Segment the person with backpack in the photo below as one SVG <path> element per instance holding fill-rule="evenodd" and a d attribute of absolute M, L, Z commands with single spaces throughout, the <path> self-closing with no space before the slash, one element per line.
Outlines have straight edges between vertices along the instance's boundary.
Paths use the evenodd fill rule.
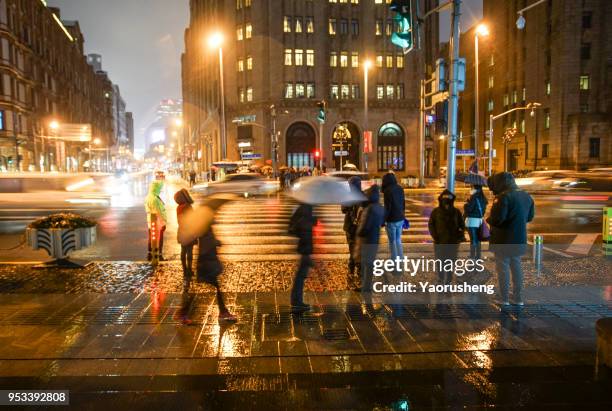
<path fill-rule="evenodd" d="M 465 240 L 465 226 L 461 212 L 453 205 L 456 197 L 451 191 L 445 189 L 438 198 L 439 206 L 434 209 L 430 216 L 428 224 L 429 231 L 434 241 L 434 249 L 436 262 L 440 267 L 438 274 L 438 279 L 440 284 L 451 284 L 453 271 L 446 269 L 446 262 L 450 260 L 454 263 L 457 258 L 460 243 Z"/>
<path fill-rule="evenodd" d="M 349 261 L 348 265 L 349 277 L 360 274 L 360 263 L 354 259 L 354 251 L 356 240 L 356 233 L 358 222 L 358 213 L 362 206 L 361 202 L 353 204 L 341 206 L 341 210 L 344 215 L 343 232 L 344 230 L 349 250 Z M 350 190 L 357 193 L 362 193 L 361 186 L 361 178 L 358 176 L 353 176 L 348 181 Z"/>
<path fill-rule="evenodd" d="M 402 234 L 405 216 L 405 197 L 403 189 L 398 183 L 394 173 L 390 172 L 385 174 L 382 180 L 382 191 L 384 195 L 384 224 L 388 239 L 391 258 L 394 260 L 398 257 L 403 259 Z"/>
<path fill-rule="evenodd" d="M 289 225 L 289 233 L 298 237 L 297 251 L 301 256 L 298 268 L 295 275 L 291 292 L 291 300 L 290 300 L 292 312 L 297 313 L 308 311 L 311 307 L 303 301 L 303 297 L 304 283 L 310 269 L 313 265 L 311 255 L 313 252 L 313 227 L 316 223 L 316 219 L 313 214 L 313 206 L 309 204 L 301 203 L 291 217 Z"/>
<path fill-rule="evenodd" d="M 470 196 L 464 205 L 464 213 L 465 223 L 470 239 L 470 259 L 481 259 L 481 228 L 484 223 L 483 220 L 487 206 L 488 201 L 483 192 L 481 185 L 475 185 L 471 187 Z"/>
<path fill-rule="evenodd" d="M 197 240 L 185 239 L 183 234 L 186 228 L 189 215 L 194 211 L 192 205 L 194 201 L 187 190 L 183 188 L 175 193 L 174 198 L 175 201 L 178 205 L 176 209 L 178 226 L 177 239 L 181 247 L 180 257 L 183 271 L 183 275 L 188 287 L 188 284 L 193 274 L 192 268 L 193 256 L 193 248 Z"/>

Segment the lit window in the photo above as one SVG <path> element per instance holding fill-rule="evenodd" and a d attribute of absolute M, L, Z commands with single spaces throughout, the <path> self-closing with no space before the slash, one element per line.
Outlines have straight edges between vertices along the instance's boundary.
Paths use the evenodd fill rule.
<path fill-rule="evenodd" d="M 286 33 L 290 33 L 291 31 L 291 20 L 292 20 L 290 16 L 284 16 L 284 32 Z"/>
<path fill-rule="evenodd" d="M 526 89 L 524 86 L 522 89 L 522 100 L 523 102 L 526 101 Z"/>
<path fill-rule="evenodd" d="M 337 0 L 329 0 L 329 3 L 336 3 L 339 1 Z"/>
<path fill-rule="evenodd" d="M 387 85 L 386 88 L 386 97 L 389 99 L 393 99 L 394 97 L 394 86 L 392 85 Z"/>
<path fill-rule="evenodd" d="M 386 58 L 386 67 L 388 68 L 392 68 L 393 66 L 393 55 L 387 55 Z"/>
<path fill-rule="evenodd" d="M 314 98 L 315 96 L 315 84 L 313 83 L 308 83 L 306 87 L 306 97 L 309 98 Z"/>
<path fill-rule="evenodd" d="M 494 103 L 492 99 L 489 99 L 487 105 L 487 110 L 490 112 L 492 112 L 494 108 Z"/>
<path fill-rule="evenodd" d="M 493 88 L 494 86 L 494 77 L 493 75 L 489 75 L 488 80 L 488 88 Z"/>
<path fill-rule="evenodd" d="M 330 18 L 329 21 L 329 26 L 328 30 L 330 35 L 336 35 L 336 19 Z"/>
<path fill-rule="evenodd" d="M 360 98 L 359 87 L 359 85 L 358 84 L 354 84 L 352 85 L 351 86 L 351 97 L 352 99 L 356 99 Z"/>
<path fill-rule="evenodd" d="M 296 83 L 295 90 L 296 99 L 297 98 L 304 98 L 305 96 L 305 87 L 304 83 Z"/>
<path fill-rule="evenodd" d="M 550 113 L 549 109 L 546 109 L 544 115 L 544 127 L 545 129 L 549 129 L 550 127 Z"/>
<path fill-rule="evenodd" d="M 245 27 L 245 37 L 246 39 L 250 39 L 252 36 L 252 25 L 249 23 L 247 23 Z"/>
<path fill-rule="evenodd" d="M 517 91 L 515 89 L 512 94 L 512 102 L 513 104 L 517 103 L 518 97 Z"/>
<path fill-rule="evenodd" d="M 313 17 L 307 17 L 305 18 L 306 32 L 309 33 L 314 33 L 314 22 Z"/>
<path fill-rule="evenodd" d="M 383 0 L 375 0 L 375 4 L 382 4 L 383 2 Z"/>
<path fill-rule="evenodd" d="M 384 86 L 382 85 L 377 85 L 376 91 L 377 89 L 376 95 L 378 100 L 384 99 Z"/>
<path fill-rule="evenodd" d="M 284 56 L 285 56 L 284 60 L 284 64 L 288 66 L 292 65 L 292 50 L 290 49 L 285 49 L 285 51 Z"/>
<path fill-rule="evenodd" d="M 238 10 L 242 8 L 243 6 L 243 1 L 241 0 L 236 0 L 236 9 Z"/>
<path fill-rule="evenodd" d="M 590 87 L 589 82 L 589 76 L 587 75 L 581 75 L 579 80 L 580 90 L 589 90 Z"/>
<path fill-rule="evenodd" d="M 250 7 L 252 4 L 252 0 L 244 0 L 244 7 Z"/>
<path fill-rule="evenodd" d="M 340 55 L 340 66 L 343 67 L 347 67 L 348 65 L 348 53 L 343 51 Z"/>
<path fill-rule="evenodd" d="M 489 60 L 489 64 L 490 66 L 494 66 L 495 62 L 494 61 L 494 56 L 495 55 L 491 54 Z"/>
<path fill-rule="evenodd" d="M 404 66 L 404 56 L 402 55 L 397 55 L 396 58 L 396 67 L 399 68 L 403 68 Z"/>
<path fill-rule="evenodd" d="M 331 52 L 330 55 L 330 67 L 337 67 L 337 53 L 335 52 Z"/>
<path fill-rule="evenodd" d="M 359 56 L 358 52 L 352 52 L 351 55 L 351 67 L 356 68 L 360 67 L 359 66 Z"/>
<path fill-rule="evenodd" d="M 377 55 L 376 58 L 376 67 L 380 67 L 379 68 L 383 67 L 383 56 L 381 55 Z"/>
<path fill-rule="evenodd" d="M 253 60 L 251 56 L 247 56 L 246 62 L 246 66 L 247 70 L 252 70 L 253 66 Z"/>
<path fill-rule="evenodd" d="M 284 98 L 290 99 L 293 98 L 293 84 L 291 83 L 286 83 L 285 86 Z"/>
<path fill-rule="evenodd" d="M 330 90 L 330 97 L 333 99 L 338 99 L 339 95 L 338 96 L 339 90 L 339 88 L 337 84 L 332 84 Z"/>
<path fill-rule="evenodd" d="M 551 92 L 551 85 L 550 81 L 547 81 L 545 87 L 545 89 L 546 95 L 550 96 Z"/>
<path fill-rule="evenodd" d="M 252 87 L 247 87 L 246 96 L 247 101 L 249 102 L 253 100 L 253 91 Z"/>
<path fill-rule="evenodd" d="M 244 70 L 244 62 L 241 58 L 239 61 L 238 59 L 237 70 L 239 72 L 245 71 Z"/>
<path fill-rule="evenodd" d="M 295 32 L 298 33 L 302 33 L 303 30 L 302 27 L 303 26 L 302 19 L 301 17 L 296 17 L 295 20 Z"/>
<path fill-rule="evenodd" d="M 403 99 L 404 97 L 404 86 L 403 84 L 400 84 L 396 85 L 396 93 L 397 99 Z"/>
<path fill-rule="evenodd" d="M 243 40 L 243 30 L 242 26 L 239 26 L 236 31 L 237 35 L 237 40 L 239 41 Z"/>
<path fill-rule="evenodd" d="M 520 131 L 521 133 L 525 133 L 526 131 L 525 119 L 523 119 L 525 118 L 521 119 L 520 127 Z"/>
<path fill-rule="evenodd" d="M 351 0 L 351 4 L 359 4 L 359 0 Z"/>
<path fill-rule="evenodd" d="M 309 66 L 314 66 L 314 51 L 313 49 L 309 49 L 307 50 L 306 51 L 306 65 Z"/>
<path fill-rule="evenodd" d="M 239 100 L 242 104 L 245 100 L 245 95 L 244 88 L 239 88 Z"/>
<path fill-rule="evenodd" d="M 375 35 L 378 36 L 382 36 L 383 28 L 383 24 L 382 20 L 376 20 L 375 27 Z"/>
<path fill-rule="evenodd" d="M 348 99 L 350 95 L 350 89 L 348 84 L 342 84 L 341 87 L 341 98 L 344 99 Z"/>
<path fill-rule="evenodd" d="M 303 50 L 301 49 L 296 49 L 295 52 L 295 65 L 298 66 L 302 66 L 303 64 Z"/>
<path fill-rule="evenodd" d="M 385 28 L 385 32 L 386 36 L 391 36 L 393 32 L 393 21 L 389 19 L 386 22 Z"/>
<path fill-rule="evenodd" d="M 508 94 L 504 94 L 503 97 L 503 106 L 505 107 L 509 105 L 509 96 Z"/>

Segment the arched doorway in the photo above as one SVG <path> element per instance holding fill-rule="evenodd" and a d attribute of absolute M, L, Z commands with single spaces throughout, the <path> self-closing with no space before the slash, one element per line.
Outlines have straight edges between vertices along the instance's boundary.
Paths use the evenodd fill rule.
<path fill-rule="evenodd" d="M 305 166 L 314 168 L 315 164 L 314 157 L 314 153 L 316 145 L 316 136 L 315 131 L 308 123 L 302 122 L 297 122 L 290 126 L 286 133 L 286 163 L 288 167 L 292 167 L 301 168 Z"/>
<path fill-rule="evenodd" d="M 360 169 L 360 132 L 356 125 L 350 122 L 343 122 L 336 125 L 332 134 L 332 150 L 334 161 L 334 165 L 337 171 L 341 169 L 340 164 L 352 163 Z"/>
<path fill-rule="evenodd" d="M 378 131 L 377 158 L 377 165 L 378 171 L 386 171 L 392 168 L 395 170 L 401 171 L 405 170 L 405 160 L 404 156 L 405 150 L 405 135 L 403 130 L 398 124 L 391 122 L 387 122 L 382 125 Z"/>

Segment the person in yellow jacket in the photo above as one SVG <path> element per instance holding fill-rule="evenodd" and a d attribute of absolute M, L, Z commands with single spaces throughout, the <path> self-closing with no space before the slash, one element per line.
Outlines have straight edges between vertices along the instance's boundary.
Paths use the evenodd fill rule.
<path fill-rule="evenodd" d="M 163 186 L 163 180 L 155 180 L 150 184 L 148 195 L 146 196 L 144 204 L 147 215 L 148 230 L 148 252 L 147 259 L 150 260 L 152 259 L 151 229 L 152 215 L 156 215 L 157 220 L 156 221 L 159 232 L 159 260 L 163 262 L 163 240 L 167 222 L 167 216 L 164 203 L 160 196 Z"/>

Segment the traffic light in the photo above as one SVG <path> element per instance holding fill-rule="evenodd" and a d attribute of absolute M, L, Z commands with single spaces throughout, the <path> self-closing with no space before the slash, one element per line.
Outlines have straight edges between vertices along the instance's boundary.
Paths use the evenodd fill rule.
<path fill-rule="evenodd" d="M 391 38 L 391 42 L 397 46 L 402 48 L 405 54 L 406 53 L 413 49 L 415 44 L 415 40 L 414 21 L 412 11 L 412 0 L 393 0 L 390 6 L 390 10 L 396 13 L 394 19 L 398 27 L 398 31 L 394 32 Z"/>
<path fill-rule="evenodd" d="M 321 123 L 325 123 L 326 117 L 326 104 L 325 100 L 322 100 L 316 104 L 319 109 L 317 116 L 317 121 Z"/>
<path fill-rule="evenodd" d="M 318 159 L 316 160 L 320 159 L 320 150 L 316 149 L 314 152 L 315 159 Z"/>

